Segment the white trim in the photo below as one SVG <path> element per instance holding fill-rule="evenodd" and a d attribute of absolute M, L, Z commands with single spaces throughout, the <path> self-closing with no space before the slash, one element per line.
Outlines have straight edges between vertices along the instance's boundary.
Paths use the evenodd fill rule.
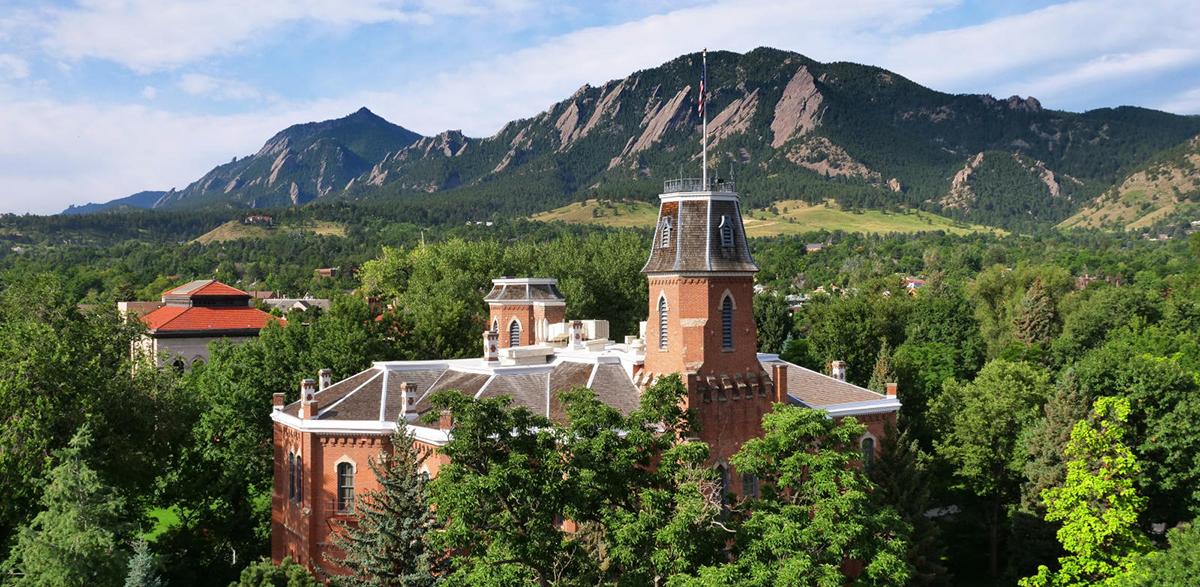
<path fill-rule="evenodd" d="M 493 373 L 488 379 L 480 388 L 475 394 L 474 399 L 478 399 L 482 394 L 494 380 L 497 374 Z"/>
<path fill-rule="evenodd" d="M 346 463 L 350 464 L 352 468 L 352 474 L 357 475 L 358 466 L 356 462 L 350 457 L 346 454 L 344 454 L 336 460 L 333 464 L 334 469 L 336 474 L 337 469 L 341 464 Z"/>
<path fill-rule="evenodd" d="M 701 272 L 684 272 L 672 270 L 671 271 L 655 272 L 646 272 L 652 278 L 696 278 L 719 277 L 753 277 L 757 271 L 723 271 Z"/>
<path fill-rule="evenodd" d="M 488 306 L 527 306 L 531 305 L 536 306 L 565 306 L 565 300 L 532 300 L 528 299 L 506 300 L 497 300 L 487 301 Z"/>
<path fill-rule="evenodd" d="M 382 384 L 382 386 L 378 420 L 381 422 L 385 422 L 388 387 L 388 380 L 391 378 L 387 375 L 385 375 Z"/>
<path fill-rule="evenodd" d="M 663 217 L 662 221 L 658 228 L 658 248 L 664 249 L 671 247 L 672 237 L 672 232 L 673 228 L 670 222 L 670 216 Z"/>
<path fill-rule="evenodd" d="M 704 200 L 723 201 L 739 201 L 739 196 L 733 193 L 695 192 L 674 192 L 669 194 L 659 194 L 660 202 L 685 201 L 700 201 Z"/>
<path fill-rule="evenodd" d="M 587 388 L 591 389 L 599 367 L 600 363 L 598 362 L 592 365 L 592 369 L 587 382 L 586 385 Z"/>
<path fill-rule="evenodd" d="M 428 396 L 431 390 L 435 388 L 437 384 L 447 373 L 451 371 L 450 369 L 446 369 L 438 376 L 422 394 L 416 401 L 415 404 L 418 404 Z"/>
<path fill-rule="evenodd" d="M 713 211 L 712 210 L 712 200 L 711 198 L 707 201 L 706 224 L 706 268 L 711 271 L 712 270 L 711 257 L 711 244 L 712 238 L 711 227 L 712 229 L 711 223 Z"/>
<path fill-rule="evenodd" d="M 901 405 L 899 401 L 895 399 L 886 399 L 884 400 L 876 400 L 821 406 L 817 409 L 822 409 L 834 417 L 839 417 L 865 415 L 896 412 L 900 409 Z"/>

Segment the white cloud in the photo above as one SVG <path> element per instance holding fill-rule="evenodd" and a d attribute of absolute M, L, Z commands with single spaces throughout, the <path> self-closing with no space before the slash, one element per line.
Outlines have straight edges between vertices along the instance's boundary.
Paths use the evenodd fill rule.
<path fill-rule="evenodd" d="M 9 54 L 0 54 L 0 79 L 6 78 L 9 79 L 20 79 L 28 77 L 29 73 L 29 67 L 26 61 L 16 56 Z"/>
<path fill-rule="evenodd" d="M 152 100 L 157 97 L 157 90 L 154 86 L 146 85 L 143 89 L 141 93 L 143 97 L 147 99 Z"/>
<path fill-rule="evenodd" d="M 1166 111 L 1184 114 L 1200 114 L 1200 86 L 1180 93 L 1171 97 L 1162 103 L 1154 106 L 1155 107 Z"/>
<path fill-rule="evenodd" d="M 211 98 L 217 100 L 242 100 L 258 98 L 261 94 L 253 86 L 236 80 L 222 79 L 200 74 L 186 74 L 181 76 L 177 84 L 180 89 L 191 95 Z"/>
<path fill-rule="evenodd" d="M 386 22 L 428 24 L 435 15 L 473 15 L 526 10 L 531 7 L 523 0 L 474 1 L 470 0 L 340 0 L 336 2 L 317 0 L 207 0 L 79 0 L 79 7 L 47 11 L 51 22 L 47 26 L 46 46 L 56 54 L 69 58 L 95 58 L 113 61 L 143 73 L 173 68 L 209 57 L 236 53 L 250 44 L 261 41 L 281 27 L 291 23 L 303 22 L 331 29 Z"/>

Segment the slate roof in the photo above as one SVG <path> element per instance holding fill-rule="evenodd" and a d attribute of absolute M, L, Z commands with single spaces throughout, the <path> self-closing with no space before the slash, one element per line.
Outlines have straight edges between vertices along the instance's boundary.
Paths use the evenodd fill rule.
<path fill-rule="evenodd" d="M 515 283 L 501 282 L 494 284 L 493 289 L 484 297 L 485 301 L 518 301 L 522 300 L 541 301 L 564 301 L 565 297 L 558 289 L 556 284 L 550 283 Z"/>
<path fill-rule="evenodd" d="M 199 307 L 165 306 L 143 316 L 141 319 L 152 333 L 181 331 L 261 330 L 269 322 L 284 323 L 281 319 L 255 308 L 243 307 Z"/>
<path fill-rule="evenodd" d="M 660 206 L 660 212 L 653 239 L 650 256 L 642 272 L 646 273 L 705 272 L 757 272 L 758 268 L 750 254 L 746 239 L 738 202 L 734 199 L 714 199 L 680 200 L 664 199 Z M 732 227 L 733 247 L 722 246 L 721 231 L 722 219 Z M 661 247 L 663 222 L 669 222 L 671 235 L 667 247 Z"/>
<path fill-rule="evenodd" d="M 791 363 L 786 363 L 788 367 L 787 388 L 788 395 L 800 401 L 803 405 L 814 408 L 822 408 L 835 405 L 869 401 L 884 400 L 885 396 Z M 777 360 L 763 362 L 763 367 L 785 363 Z"/>

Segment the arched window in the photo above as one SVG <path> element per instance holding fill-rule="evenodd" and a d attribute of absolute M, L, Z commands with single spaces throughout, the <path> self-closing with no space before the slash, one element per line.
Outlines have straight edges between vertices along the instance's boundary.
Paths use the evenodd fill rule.
<path fill-rule="evenodd" d="M 728 501 L 726 496 L 730 490 L 730 472 L 728 467 L 725 463 L 721 463 L 716 466 L 719 482 L 719 493 L 718 498 L 722 508 L 722 518 L 728 515 Z"/>
<path fill-rule="evenodd" d="M 295 462 L 295 491 L 296 497 L 295 499 L 297 504 L 303 504 L 303 487 L 302 483 L 303 477 L 302 455 L 296 455 Z"/>
<path fill-rule="evenodd" d="M 516 347 L 521 345 L 521 325 L 517 320 L 513 320 L 510 324 L 509 331 L 509 335 L 510 339 L 509 344 L 510 347 Z"/>
<path fill-rule="evenodd" d="M 661 297 L 658 305 L 659 323 L 659 330 L 658 334 L 659 340 L 659 348 L 664 350 L 668 348 L 668 310 L 666 297 Z"/>
<path fill-rule="evenodd" d="M 183 373 L 185 369 L 185 364 L 181 357 L 177 357 L 172 364 L 173 368 L 179 373 Z"/>
<path fill-rule="evenodd" d="M 734 247 L 734 235 L 731 221 L 729 215 L 723 215 L 719 227 L 721 242 L 721 247 Z"/>
<path fill-rule="evenodd" d="M 758 497 L 758 483 L 757 476 L 751 473 L 742 474 L 742 490 L 743 498 L 754 498 Z"/>
<path fill-rule="evenodd" d="M 671 227 L 669 218 L 664 218 L 661 230 L 660 241 L 660 248 L 668 248 L 670 245 Z"/>
<path fill-rule="evenodd" d="M 289 451 L 287 456 L 288 476 L 288 481 L 289 485 L 288 492 L 288 500 L 294 500 L 296 495 L 296 474 L 295 457 L 293 453 Z"/>
<path fill-rule="evenodd" d="M 337 484 L 338 484 L 336 509 L 340 512 L 352 511 L 354 503 L 355 490 L 354 487 L 354 466 L 350 463 L 343 462 L 337 465 Z"/>
<path fill-rule="evenodd" d="M 723 299 L 721 308 L 722 322 L 722 349 L 733 349 L 733 301 L 731 296 L 727 296 Z"/>
<path fill-rule="evenodd" d="M 864 468 L 869 468 L 873 462 L 875 450 L 875 439 L 870 437 L 866 437 L 861 440 L 862 460 Z"/>

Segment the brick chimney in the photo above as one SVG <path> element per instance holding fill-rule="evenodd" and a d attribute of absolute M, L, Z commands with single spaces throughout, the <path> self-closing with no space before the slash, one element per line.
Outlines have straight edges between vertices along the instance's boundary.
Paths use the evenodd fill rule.
<path fill-rule="evenodd" d="M 788 396 L 787 371 L 788 367 L 787 363 L 777 363 L 772 365 L 772 379 L 774 383 L 776 395 L 775 402 L 787 404 Z"/>
<path fill-rule="evenodd" d="M 274 411 L 281 411 L 285 405 L 285 394 L 281 392 L 275 392 L 273 395 L 273 407 Z"/>
<path fill-rule="evenodd" d="M 400 417 L 404 418 L 410 413 L 415 413 L 414 407 L 417 400 L 417 385 L 413 382 L 401 382 L 401 400 Z"/>
<path fill-rule="evenodd" d="M 316 396 L 317 388 L 316 381 L 311 378 L 302 380 L 300 394 L 301 400 L 300 419 L 311 419 L 317 415 L 318 407 Z"/>
<path fill-rule="evenodd" d="M 439 429 L 448 431 L 452 429 L 453 425 L 453 418 L 449 410 L 443 410 L 439 418 L 438 425 Z"/>
<path fill-rule="evenodd" d="M 584 348 L 583 341 L 583 325 L 581 320 L 575 320 L 570 323 L 570 349 L 580 350 Z"/>
<path fill-rule="evenodd" d="M 319 385 L 318 389 L 322 391 L 331 386 L 332 384 L 332 373 L 331 369 L 326 368 L 318 370 L 318 379 Z"/>
<path fill-rule="evenodd" d="M 841 381 L 846 381 L 846 364 L 844 361 L 836 360 L 830 363 L 830 376 Z"/>
<path fill-rule="evenodd" d="M 499 333 L 494 330 L 483 331 L 483 346 L 484 350 L 483 359 L 486 364 L 494 364 L 499 362 L 498 352 L 499 346 Z"/>
<path fill-rule="evenodd" d="M 898 394 L 898 384 L 894 382 L 887 382 L 886 385 L 886 399 L 896 399 Z"/>

